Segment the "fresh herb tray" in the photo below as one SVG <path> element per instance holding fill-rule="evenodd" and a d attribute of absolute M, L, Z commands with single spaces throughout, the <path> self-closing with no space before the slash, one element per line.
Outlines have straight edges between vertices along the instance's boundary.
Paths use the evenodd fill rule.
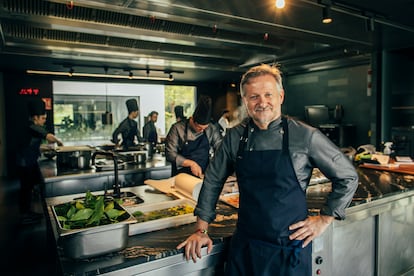
<path fill-rule="evenodd" d="M 61 235 L 60 236 L 83 231 L 96 227 L 120 223 L 132 223 L 137 221 L 124 207 L 119 204 L 116 199 L 102 195 L 94 195 L 88 191 L 84 198 L 78 199 L 68 202 L 53 206 L 51 207 L 58 226 L 58 230 Z"/>

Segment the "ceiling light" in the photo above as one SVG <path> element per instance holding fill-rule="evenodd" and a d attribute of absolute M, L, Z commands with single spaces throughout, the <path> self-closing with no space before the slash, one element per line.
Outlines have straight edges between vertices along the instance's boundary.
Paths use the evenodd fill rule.
<path fill-rule="evenodd" d="M 276 0 L 276 4 L 275 2 L 276 8 L 281 9 L 283 9 L 285 6 L 285 0 Z"/>
<path fill-rule="evenodd" d="M 128 75 L 119 75 L 109 74 L 83 73 L 79 73 L 73 72 L 72 75 L 74 77 L 83 77 L 104 78 L 125 79 L 146 80 L 168 81 L 173 81 L 174 79 L 171 74 L 167 77 L 145 76 L 135 76 L 130 74 Z M 26 70 L 26 73 L 31 74 L 49 75 L 62 76 L 68 76 L 68 72 L 54 71 L 32 70 Z"/>
<path fill-rule="evenodd" d="M 330 15 L 330 8 L 329 6 L 325 6 L 324 8 L 323 6 L 323 12 L 322 21 L 324 24 L 328 24 L 332 22 L 333 21 L 331 16 Z"/>

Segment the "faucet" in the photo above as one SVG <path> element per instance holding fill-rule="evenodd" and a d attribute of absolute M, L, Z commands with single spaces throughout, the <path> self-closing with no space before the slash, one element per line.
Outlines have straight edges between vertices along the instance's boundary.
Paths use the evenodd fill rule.
<path fill-rule="evenodd" d="M 113 197 L 118 198 L 122 197 L 121 196 L 120 187 L 121 187 L 119 182 L 118 179 L 118 158 L 115 154 L 114 152 L 106 151 L 95 151 L 92 155 L 91 160 L 92 158 L 92 165 L 95 165 L 95 161 L 96 155 L 103 155 L 112 157 L 112 158 L 114 165 L 114 174 L 113 193 Z"/>

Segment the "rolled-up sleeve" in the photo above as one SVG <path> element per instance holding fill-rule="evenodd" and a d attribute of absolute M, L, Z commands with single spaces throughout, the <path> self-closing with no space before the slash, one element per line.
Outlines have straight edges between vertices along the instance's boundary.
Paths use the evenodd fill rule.
<path fill-rule="evenodd" d="M 358 185 L 358 175 L 352 162 L 326 137 L 319 131 L 316 131 L 312 133 L 309 151 L 310 157 L 314 165 L 319 168 L 322 173 L 332 182 L 332 191 L 328 196 L 327 201 L 321 210 L 321 214 L 326 215 L 333 216 L 337 219 L 345 219 L 345 210 L 350 204 Z"/>
<path fill-rule="evenodd" d="M 207 168 L 195 211 L 194 214 L 203 220 L 210 223 L 215 219 L 216 213 L 216 205 L 224 184 L 230 174 L 231 175 L 234 171 L 234 167 L 241 130 L 230 129 L 227 133 L 223 140 L 218 143 L 217 146 L 214 157 Z"/>
<path fill-rule="evenodd" d="M 166 137 L 165 144 L 165 153 L 167 161 L 174 163 L 178 166 L 179 168 L 185 159 L 185 158 L 179 154 L 179 152 L 183 142 L 183 137 L 185 129 L 184 125 L 179 123 L 177 123 L 172 125 Z"/>

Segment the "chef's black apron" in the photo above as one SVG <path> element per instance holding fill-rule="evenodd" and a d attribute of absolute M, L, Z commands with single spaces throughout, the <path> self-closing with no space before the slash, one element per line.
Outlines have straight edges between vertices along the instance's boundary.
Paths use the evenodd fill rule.
<path fill-rule="evenodd" d="M 136 136 L 138 136 L 137 125 L 138 124 L 134 121 L 130 119 L 129 118 L 127 122 L 128 126 L 128 129 L 125 136 L 121 138 L 123 138 L 123 140 L 122 145 L 124 150 L 128 150 L 130 147 L 134 147 L 135 145 L 134 141 Z"/>
<path fill-rule="evenodd" d="M 209 162 L 209 153 L 210 147 L 209 142 L 207 136 L 204 131 L 202 135 L 193 141 L 187 141 L 188 122 L 186 122 L 184 140 L 185 138 L 185 142 L 182 148 L 178 153 L 187 159 L 195 161 L 201 168 L 203 173 L 204 173 L 206 169 Z M 187 173 L 193 175 L 190 167 L 183 167 L 178 170 L 175 163 L 172 164 L 172 177 L 180 173 Z"/>
<path fill-rule="evenodd" d="M 247 126 L 245 130 L 244 136 L 241 140 L 236 165 L 236 171 L 240 194 L 240 203 L 237 227 L 231 242 L 225 275 L 250 276 L 256 275 L 299 276 L 306 276 L 311 275 L 311 244 L 302 249 L 302 241 L 294 240 L 289 240 L 289 225 L 305 219 L 307 215 L 306 195 L 298 183 L 289 153 L 288 144 L 288 130 L 286 118 L 282 117 L 283 129 L 283 150 L 253 151 L 243 151 L 248 138 Z"/>

